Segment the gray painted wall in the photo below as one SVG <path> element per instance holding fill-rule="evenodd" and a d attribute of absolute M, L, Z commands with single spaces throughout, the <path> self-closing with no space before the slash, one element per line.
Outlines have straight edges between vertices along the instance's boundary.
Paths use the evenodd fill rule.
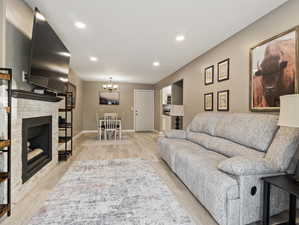
<path fill-rule="evenodd" d="M 83 81 L 83 107 L 84 111 L 83 116 L 83 130 L 96 130 L 96 113 L 99 112 L 102 116 L 104 112 L 117 112 L 122 119 L 122 128 L 126 130 L 130 130 L 134 129 L 134 113 L 132 109 L 134 106 L 134 89 L 146 89 L 153 90 L 155 86 L 146 84 L 122 83 L 119 84 L 120 94 L 120 105 L 115 106 L 109 105 L 99 105 L 99 92 L 103 83 L 104 82 L 91 82 Z"/>
<path fill-rule="evenodd" d="M 203 111 L 203 99 L 204 93 L 210 92 L 214 92 L 214 98 L 218 91 L 228 89 L 230 90 L 230 110 L 233 112 L 249 112 L 249 49 L 258 43 L 272 37 L 293 27 L 299 25 L 299 0 L 290 0 L 285 4 L 278 8 L 235 35 L 196 59 L 173 74 L 157 83 L 155 87 L 156 89 L 156 98 L 159 99 L 159 90 L 163 87 L 168 85 L 180 79 L 184 79 L 184 102 L 185 108 L 184 127 L 188 124 L 197 113 Z M 204 77 L 203 72 L 204 68 L 213 64 L 217 67 L 217 62 L 230 57 L 231 61 L 230 70 L 231 68 L 230 80 L 218 83 L 217 81 L 212 85 L 204 86 Z M 156 113 L 155 129 L 160 129 L 160 105 L 158 104 L 155 109 Z M 217 101 L 214 101 L 214 109 L 216 109 Z"/>
<path fill-rule="evenodd" d="M 6 20 L 5 24 L 6 28 L 5 35 L 6 48 L 5 61 L 5 66 L 13 69 L 13 88 L 20 89 L 29 90 L 33 87 L 26 82 L 22 82 L 22 71 L 28 72 L 30 49 L 30 45 L 32 32 L 33 22 L 33 11 L 24 1 L 20 0 L 8 0 L 6 8 Z"/>

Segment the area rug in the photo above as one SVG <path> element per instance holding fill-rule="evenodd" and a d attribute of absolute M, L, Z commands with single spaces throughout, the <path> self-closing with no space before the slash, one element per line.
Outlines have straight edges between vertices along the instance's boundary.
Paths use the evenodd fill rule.
<path fill-rule="evenodd" d="M 113 160 L 96 161 L 94 160 L 84 161 L 78 161 L 73 164 L 63 177 L 38 213 L 30 221 L 29 225 L 196 225 L 192 219 L 180 205 L 176 199 L 147 160 L 137 159 L 117 159 Z"/>
<path fill-rule="evenodd" d="M 121 140 L 118 139 L 116 140 L 112 138 L 113 139 L 105 140 L 106 139 L 99 140 L 96 136 L 92 136 L 86 137 L 83 143 L 82 142 L 82 146 L 87 146 L 91 147 L 91 146 L 95 147 L 100 146 L 107 146 L 124 145 L 128 145 L 132 144 L 132 142 L 128 137 L 123 135 Z"/>

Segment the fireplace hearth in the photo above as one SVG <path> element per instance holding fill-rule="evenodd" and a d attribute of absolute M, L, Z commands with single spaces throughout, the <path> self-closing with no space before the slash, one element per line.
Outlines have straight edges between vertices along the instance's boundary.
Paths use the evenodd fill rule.
<path fill-rule="evenodd" d="M 47 116 L 43 117 L 27 118 L 22 120 L 22 180 L 24 184 L 28 180 L 48 163 L 52 160 L 52 116 Z"/>

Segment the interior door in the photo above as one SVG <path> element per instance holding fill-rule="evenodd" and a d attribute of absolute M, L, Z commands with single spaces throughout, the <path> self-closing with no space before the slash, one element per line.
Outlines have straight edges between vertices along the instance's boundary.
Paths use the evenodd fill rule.
<path fill-rule="evenodd" d="M 135 131 L 153 131 L 154 129 L 154 91 L 152 90 L 135 90 L 134 93 L 134 103 L 135 123 Z"/>

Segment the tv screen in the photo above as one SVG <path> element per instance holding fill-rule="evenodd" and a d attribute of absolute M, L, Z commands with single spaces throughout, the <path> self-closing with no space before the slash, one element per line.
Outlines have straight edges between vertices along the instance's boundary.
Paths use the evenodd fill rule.
<path fill-rule="evenodd" d="M 28 79 L 29 83 L 37 86 L 42 87 L 54 92 L 61 93 L 65 92 L 66 84 L 68 81 L 69 66 L 70 60 L 70 53 L 58 36 L 48 23 L 44 16 L 36 9 L 35 12 L 33 30 L 32 37 L 31 56 L 30 67 L 30 71 L 28 75 Z"/>

